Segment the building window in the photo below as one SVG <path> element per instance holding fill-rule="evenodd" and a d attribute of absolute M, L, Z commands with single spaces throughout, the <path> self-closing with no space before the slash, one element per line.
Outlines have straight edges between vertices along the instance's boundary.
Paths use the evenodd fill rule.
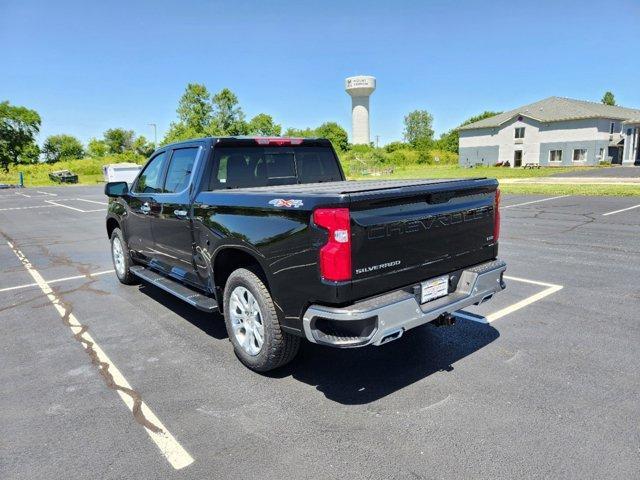
<path fill-rule="evenodd" d="M 604 148 L 600 147 L 602 148 L 599 149 L 598 160 L 603 161 L 604 159 Z"/>
<path fill-rule="evenodd" d="M 615 122 L 611 122 L 610 125 L 610 134 L 613 134 L 615 129 Z"/>
<path fill-rule="evenodd" d="M 561 162 L 562 160 L 562 150 L 550 150 L 549 155 L 549 162 Z"/>
<path fill-rule="evenodd" d="M 573 152 L 573 161 L 575 162 L 579 162 L 586 161 L 587 159 L 587 149 L 574 149 Z"/>
<path fill-rule="evenodd" d="M 525 134 L 525 127 L 517 127 L 519 128 L 515 128 L 514 137 L 516 139 L 520 139 L 524 138 Z"/>

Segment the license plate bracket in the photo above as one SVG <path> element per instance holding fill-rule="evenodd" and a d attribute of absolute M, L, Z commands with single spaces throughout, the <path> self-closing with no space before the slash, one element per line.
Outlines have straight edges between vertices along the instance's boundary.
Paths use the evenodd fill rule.
<path fill-rule="evenodd" d="M 448 295 L 449 279 L 449 275 L 445 275 L 421 282 L 421 288 L 420 303 L 423 304 L 436 299 Z"/>

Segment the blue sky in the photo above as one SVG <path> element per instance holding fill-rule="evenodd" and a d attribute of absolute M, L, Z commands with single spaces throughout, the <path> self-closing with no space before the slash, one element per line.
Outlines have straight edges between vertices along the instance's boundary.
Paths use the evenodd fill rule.
<path fill-rule="evenodd" d="M 177 102 L 187 82 L 203 82 L 212 92 L 228 86 L 237 94 L 248 117 L 261 112 L 271 113 L 282 126 L 308 127 L 333 119 L 350 131 L 350 101 L 343 89 L 345 77 L 357 74 L 376 75 L 379 85 L 371 100 L 371 134 L 380 136 L 380 144 L 402 138 L 403 116 L 413 109 L 425 109 L 433 114 L 435 131 L 441 132 L 484 110 L 505 110 L 553 95 L 598 101 L 605 90 L 613 90 L 619 105 L 640 107 L 640 2 L 623 0 L 612 3 L 583 1 L 388 1 L 243 1 L 61 1 L 0 0 L 0 99 L 37 109 L 43 119 L 41 140 L 53 133 L 71 133 L 85 141 L 111 127 L 125 127 L 152 138 L 151 122 L 158 124 L 159 138 L 174 118 Z"/>

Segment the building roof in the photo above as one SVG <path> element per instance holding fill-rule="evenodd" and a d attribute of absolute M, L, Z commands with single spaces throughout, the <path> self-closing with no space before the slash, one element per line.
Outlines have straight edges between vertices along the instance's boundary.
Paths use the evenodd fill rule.
<path fill-rule="evenodd" d="M 640 117 L 640 110 L 607 105 L 601 103 L 578 100 L 561 97 L 550 97 L 534 103 L 527 105 L 460 127 L 461 130 L 468 130 L 472 129 L 498 127 L 517 116 L 525 116 L 541 122 L 555 122 L 560 121 L 593 118 L 606 118 L 624 120 Z"/>

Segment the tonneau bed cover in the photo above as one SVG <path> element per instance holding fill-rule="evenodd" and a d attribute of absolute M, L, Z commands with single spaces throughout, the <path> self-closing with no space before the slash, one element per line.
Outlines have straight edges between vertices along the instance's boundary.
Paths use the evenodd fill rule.
<path fill-rule="evenodd" d="M 225 190 L 229 192 L 289 193 L 306 194 L 346 194 L 368 192 L 417 186 L 447 184 L 454 182 L 468 182 L 471 184 L 484 180 L 494 184 L 496 180 L 489 180 L 482 177 L 478 178 L 444 179 L 404 180 L 368 180 L 346 181 L 313 183 L 286 185 L 277 185 L 257 187 L 249 187 Z"/>

